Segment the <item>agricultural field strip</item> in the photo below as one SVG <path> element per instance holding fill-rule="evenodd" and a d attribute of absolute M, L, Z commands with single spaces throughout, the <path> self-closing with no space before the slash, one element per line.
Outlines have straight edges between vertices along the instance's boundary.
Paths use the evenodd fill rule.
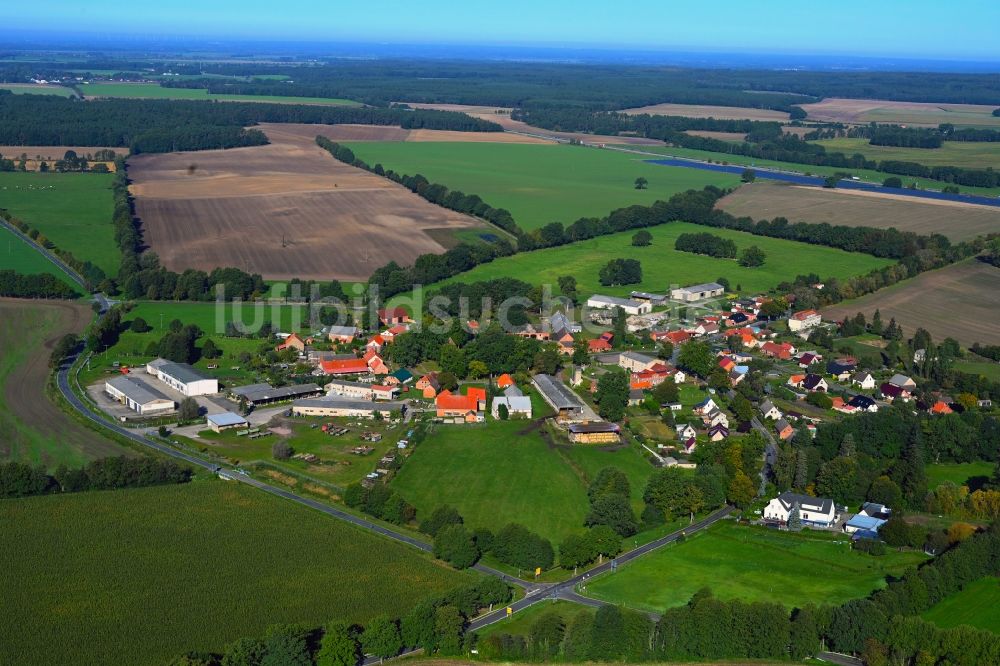
<path fill-rule="evenodd" d="M 47 259 L 67 277 L 71 280 L 85 293 L 87 292 L 85 281 L 77 272 L 67 265 L 58 257 L 53 254 L 15 227 L 4 220 L 0 218 L 0 222 L 7 230 L 16 235 L 28 245 Z"/>
<path fill-rule="evenodd" d="M 319 502 L 276 487 L 230 469 L 222 470 L 227 477 L 276 496 L 301 504 L 358 527 L 426 551 L 432 551 L 430 544 Z M 155 442 L 132 431 L 104 420 L 94 414 L 72 390 L 69 377 L 76 359 L 72 357 L 58 370 L 57 383 L 60 392 L 71 406 L 87 419 L 134 442 L 214 473 L 219 465 Z M 500 577 L 529 591 L 526 597 L 511 605 L 515 611 L 520 610 L 543 600 L 551 595 L 566 595 L 567 600 L 576 600 L 575 586 L 587 577 L 611 570 L 612 561 L 610 560 L 588 572 L 546 589 L 547 594 L 538 593 L 539 586 L 503 573 L 481 564 L 474 565 L 473 569 L 485 574 Z M 674 542 L 682 536 L 707 528 L 728 515 L 733 509 L 727 506 L 683 530 L 672 533 L 617 557 L 617 563 L 625 563 Z M 499 609 L 493 613 L 482 616 L 472 623 L 471 629 L 475 630 L 506 618 L 506 609 Z"/>

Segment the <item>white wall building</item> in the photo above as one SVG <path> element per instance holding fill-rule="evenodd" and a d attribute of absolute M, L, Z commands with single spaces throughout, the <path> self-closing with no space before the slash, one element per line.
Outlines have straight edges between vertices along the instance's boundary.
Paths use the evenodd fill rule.
<path fill-rule="evenodd" d="M 763 511 L 763 518 L 767 521 L 771 521 L 786 525 L 794 507 L 798 506 L 800 519 L 803 525 L 825 528 L 830 527 L 836 520 L 836 509 L 833 500 L 828 498 L 818 498 L 789 492 L 785 492 L 770 501 Z"/>
<path fill-rule="evenodd" d="M 587 300 L 587 307 L 593 309 L 614 309 L 620 307 L 629 315 L 633 315 L 646 314 L 652 312 L 652 304 L 648 301 L 642 301 L 599 295 L 595 294 Z"/>
<path fill-rule="evenodd" d="M 725 289 L 722 285 L 712 282 L 674 289 L 671 290 L 670 295 L 671 299 L 686 302 L 692 302 L 724 295 Z"/>
<path fill-rule="evenodd" d="M 105 382 L 105 393 L 110 397 L 141 415 L 160 414 L 175 410 L 175 402 L 167 396 L 154 388 L 126 375 L 121 375 L 110 379 Z"/>
<path fill-rule="evenodd" d="M 168 386 L 189 397 L 219 393 L 218 379 L 206 375 L 188 364 L 171 362 L 164 359 L 157 359 L 147 364 L 146 369 L 148 374 L 152 375 Z"/>

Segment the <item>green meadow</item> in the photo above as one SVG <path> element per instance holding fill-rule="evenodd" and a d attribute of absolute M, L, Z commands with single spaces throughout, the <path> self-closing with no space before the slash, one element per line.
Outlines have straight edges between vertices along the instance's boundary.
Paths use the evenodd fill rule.
<path fill-rule="evenodd" d="M 837 138 L 814 142 L 825 147 L 828 152 L 841 152 L 847 155 L 862 154 L 868 159 L 880 161 L 885 160 L 895 160 L 915 162 L 929 166 L 955 166 L 982 169 L 989 167 L 1000 168 L 1000 144 L 987 142 L 967 142 L 947 141 L 940 148 L 928 149 L 870 145 L 867 139 L 859 138 Z"/>
<path fill-rule="evenodd" d="M 22 84 L 12 83 L 1 83 L 0 90 L 9 90 L 14 94 L 25 94 L 54 95 L 64 97 L 69 97 L 75 94 L 73 90 L 69 88 L 57 85 Z"/>
<path fill-rule="evenodd" d="M 179 88 L 163 87 L 154 83 L 89 83 L 79 85 L 80 89 L 86 97 L 139 98 L 202 100 L 286 103 L 324 105 L 358 105 L 355 101 L 345 99 L 305 97 L 228 94 L 214 94 L 203 88 Z"/>
<path fill-rule="evenodd" d="M 962 590 L 944 599 L 922 614 L 923 618 L 943 628 L 949 628 L 961 625 L 966 625 L 1000 634 L 1000 579 L 992 576 L 969 584 Z"/>
<path fill-rule="evenodd" d="M 48 273 L 54 275 L 76 289 L 79 288 L 66 275 L 34 248 L 4 226 L 0 226 L 0 269 L 13 270 L 26 275 Z"/>
<path fill-rule="evenodd" d="M 113 174 L 70 173 L 3 172 L 0 176 L 0 206 L 38 230 L 60 248 L 72 252 L 78 259 L 90 261 L 112 276 L 117 274 L 120 261 L 120 253 L 114 240 L 112 182 Z"/>
<path fill-rule="evenodd" d="M 619 467 L 629 478 L 635 494 L 641 495 L 646 480 L 653 469 L 632 446 L 613 451 L 593 448 L 585 452 L 570 450 L 569 445 L 551 445 L 531 421 L 512 421 L 436 426 L 415 450 L 392 482 L 392 487 L 417 508 L 418 515 L 427 515 L 441 505 L 453 505 L 464 517 L 466 525 L 498 530 L 508 523 L 517 522 L 550 539 L 555 547 L 567 534 L 581 532 L 588 507 L 587 488 L 590 481 L 602 467 L 611 466 Z M 541 414 L 536 407 L 536 418 Z"/>
<path fill-rule="evenodd" d="M 932 489 L 946 482 L 950 482 L 960 486 L 967 485 L 971 479 L 992 477 L 995 467 L 994 463 L 986 462 L 972 462 L 970 463 L 936 463 L 926 465 L 925 470 L 928 487 Z"/>
<path fill-rule="evenodd" d="M 358 157 L 373 165 L 378 163 L 399 173 L 411 175 L 420 174 L 451 189 L 478 195 L 491 206 L 509 209 L 519 226 L 530 231 L 556 221 L 568 224 L 582 217 L 601 217 L 618 208 L 636 204 L 649 205 L 679 192 L 711 185 L 733 187 L 739 183 L 739 176 L 681 168 L 657 166 L 645 162 L 643 157 L 610 150 L 555 144 L 448 143 L 426 142 L 365 142 L 348 144 Z M 648 189 L 637 190 L 634 184 L 638 176 L 648 179 Z"/>
<path fill-rule="evenodd" d="M 846 278 L 891 264 L 891 260 L 877 258 L 870 255 L 792 241 L 758 236 L 743 232 L 712 228 L 688 223 L 676 222 L 648 228 L 653 237 L 652 245 L 645 247 L 632 247 L 631 242 L 634 231 L 599 237 L 558 247 L 521 253 L 481 265 L 443 282 L 470 282 L 512 276 L 538 284 L 557 284 L 558 276 L 571 275 L 577 278 L 579 295 L 585 298 L 596 292 L 623 296 L 633 289 L 663 293 L 672 284 L 687 285 L 727 278 L 733 288 L 746 292 L 766 291 L 801 274 L 817 273 L 824 279 L 831 277 Z M 767 255 L 765 265 L 754 268 L 743 268 L 733 259 L 724 259 L 674 250 L 674 244 L 680 234 L 705 232 L 733 240 L 739 250 L 752 245 L 760 247 Z M 640 261 L 643 273 L 642 284 L 613 287 L 600 286 L 599 271 L 610 259 L 633 258 Z"/>
<path fill-rule="evenodd" d="M 82 493 L 0 501 L 0 521 L 5 527 L 0 546 L 0 597 L 0 663 L 75 664 L 164 664 L 187 650 L 220 650 L 239 637 L 263 635 L 270 624 L 301 623 L 318 626 L 334 619 L 360 623 L 382 614 L 401 614 L 426 597 L 446 591 L 471 579 L 432 560 L 414 549 L 372 535 L 311 510 L 238 483 L 212 479 L 175 486 Z"/>
<path fill-rule="evenodd" d="M 852 598 L 862 597 L 885 584 L 886 574 L 898 574 L 926 559 L 922 553 L 891 551 L 879 558 L 851 550 L 849 539 L 841 535 L 804 532 L 797 534 L 741 526 L 726 521 L 691 536 L 683 542 L 664 547 L 619 569 L 617 573 L 604 575 L 587 584 L 584 595 L 653 612 L 684 604 L 701 588 L 708 586 L 718 598 L 776 602 L 795 607 L 810 603 L 835 605 Z"/>

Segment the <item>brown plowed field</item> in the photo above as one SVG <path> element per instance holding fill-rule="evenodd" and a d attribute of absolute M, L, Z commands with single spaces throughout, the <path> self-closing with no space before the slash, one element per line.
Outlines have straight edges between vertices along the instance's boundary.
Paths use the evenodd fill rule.
<path fill-rule="evenodd" d="M 973 126 L 996 127 L 1000 126 L 1000 118 L 991 115 L 996 106 L 990 105 L 910 102 L 840 98 L 828 98 L 816 103 L 801 105 L 808 115 L 808 119 L 822 122 L 867 123 L 874 121 L 881 123 L 894 123 L 935 127 L 942 123 L 951 123 L 961 126 Z"/>
<path fill-rule="evenodd" d="M 444 252 L 444 248 L 423 230 L 485 227 L 484 223 L 431 204 L 391 181 L 334 160 L 326 151 L 315 145 L 314 136 L 328 133 L 329 127 L 313 126 L 263 126 L 273 144 L 228 150 L 136 156 L 129 160 L 129 173 L 146 244 L 158 254 L 164 266 L 173 270 L 198 269 L 209 271 L 217 266 L 235 266 L 276 280 L 288 278 L 362 280 L 387 262 L 411 263 L 419 254 Z"/>
<path fill-rule="evenodd" d="M 902 283 L 821 311 L 824 319 L 839 320 L 862 311 L 869 319 L 878 308 L 884 323 L 894 317 L 909 338 L 919 326 L 930 332 L 937 342 L 951 336 L 967 347 L 976 342 L 984 344 L 1000 344 L 1000 327 L 996 322 L 996 314 L 1000 309 L 1000 269 L 973 259 L 944 268 L 924 273 Z"/>
<path fill-rule="evenodd" d="M 82 303 L 35 301 L 0 299 L 0 348 L 9 351 L 16 362 L 6 375 L 0 374 L 3 404 L 0 408 L 0 460 L 9 458 L 53 468 L 60 463 L 72 465 L 96 458 L 126 454 L 130 452 L 74 420 L 53 403 L 45 393 L 50 370 L 48 364 L 52 348 L 61 336 L 67 333 L 82 333 L 92 317 L 92 310 Z"/>
<path fill-rule="evenodd" d="M 740 142 L 744 140 L 746 136 L 745 134 L 737 132 L 733 132 L 693 130 L 686 130 L 685 133 L 689 135 L 725 141 L 736 142 Z"/>
<path fill-rule="evenodd" d="M 920 200 L 905 196 L 843 189 L 834 190 L 760 181 L 741 187 L 721 200 L 717 206 L 736 216 L 749 216 L 756 220 L 784 217 L 793 222 L 827 223 L 837 225 L 854 225 L 881 228 L 891 227 L 920 234 L 942 233 L 955 242 L 1000 230 L 1000 208 L 940 200 Z"/>

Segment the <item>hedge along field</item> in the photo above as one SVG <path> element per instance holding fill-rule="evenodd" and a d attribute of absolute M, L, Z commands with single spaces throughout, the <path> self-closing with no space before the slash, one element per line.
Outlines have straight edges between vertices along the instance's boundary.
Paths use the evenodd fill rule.
<path fill-rule="evenodd" d="M 356 101 L 334 98 L 224 94 L 214 94 L 203 88 L 180 88 L 162 87 L 158 84 L 106 83 L 91 83 L 78 86 L 86 98 L 111 97 L 122 98 L 184 99 L 253 102 L 268 102 L 344 106 L 359 106 Z"/>
<path fill-rule="evenodd" d="M 7 208 L 13 216 L 21 219 L 47 237 L 59 248 L 72 252 L 78 259 L 91 261 L 111 276 L 116 275 L 119 267 L 120 253 L 114 239 L 112 184 L 114 176 L 110 174 L 72 173 L 0 172 L 0 208 Z"/>
<path fill-rule="evenodd" d="M 875 557 L 851 550 L 847 538 L 832 538 L 829 534 L 791 533 L 720 523 L 707 530 L 696 533 L 682 543 L 663 548 L 619 569 L 617 573 L 602 576 L 587 584 L 583 594 L 599 599 L 653 612 L 686 603 L 701 587 L 710 587 L 717 598 L 775 602 L 794 607 L 810 603 L 835 605 L 849 599 L 861 597 L 884 585 L 887 573 L 898 574 L 926 559 L 922 553 L 890 550 L 883 556 Z"/>
<path fill-rule="evenodd" d="M 731 188 L 740 182 L 736 175 L 646 164 L 641 156 L 615 151 L 560 144 L 513 144 L 410 142 L 345 142 L 357 156 L 371 165 L 381 163 L 385 169 L 408 175 L 422 174 L 431 181 L 468 194 L 477 194 L 490 206 L 509 209 L 520 228 L 531 230 L 556 221 L 567 225 L 582 217 L 603 217 L 615 209 L 634 204 L 650 205 L 658 200 L 666 200 L 675 193 L 711 185 Z M 648 189 L 637 190 L 634 183 L 639 176 L 648 179 Z"/>
<path fill-rule="evenodd" d="M 552 248 L 521 253 L 481 265 L 440 283 L 477 281 L 512 276 L 538 284 L 557 284 L 558 276 L 569 275 L 576 277 L 581 298 L 588 298 L 593 292 L 624 296 L 631 290 L 644 290 L 661 293 L 672 284 L 687 285 L 727 278 L 734 289 L 739 285 L 743 291 L 765 291 L 786 280 L 790 281 L 800 274 L 818 273 L 823 280 L 829 277 L 845 278 L 865 273 L 872 269 L 892 264 L 892 260 L 794 241 L 757 236 L 744 232 L 713 228 L 687 223 L 673 222 L 646 229 L 653 235 L 652 245 L 645 247 L 633 247 L 630 242 L 635 231 L 628 231 Z M 739 250 L 752 245 L 760 247 L 767 255 L 764 266 L 744 269 L 733 259 L 723 259 L 674 250 L 674 243 L 681 233 L 706 233 L 733 240 Z M 640 261 L 643 273 L 642 284 L 611 287 L 601 287 L 598 276 L 600 270 L 610 259 L 633 258 Z"/>
<path fill-rule="evenodd" d="M 861 153 L 868 159 L 880 161 L 885 160 L 895 160 L 915 162 L 931 166 L 955 166 L 980 169 L 989 167 L 1000 168 L 1000 144 L 987 142 L 969 142 L 947 141 L 938 149 L 926 149 L 871 145 L 865 138 L 837 138 L 813 142 L 825 147 L 828 152 L 841 152 L 847 155 Z"/>
<path fill-rule="evenodd" d="M 221 650 L 227 643 L 244 636 L 262 636 L 269 624 L 302 622 L 318 626 L 332 619 L 361 623 L 381 614 L 402 614 L 425 597 L 453 588 L 471 578 L 438 564 L 413 549 L 368 534 L 319 513 L 237 483 L 211 480 L 182 485 L 0 501 L 0 521 L 6 529 L 0 546 L 0 594 L 4 600 L 0 614 L 0 663 L 77 664 L 163 664 L 186 650 Z"/>

